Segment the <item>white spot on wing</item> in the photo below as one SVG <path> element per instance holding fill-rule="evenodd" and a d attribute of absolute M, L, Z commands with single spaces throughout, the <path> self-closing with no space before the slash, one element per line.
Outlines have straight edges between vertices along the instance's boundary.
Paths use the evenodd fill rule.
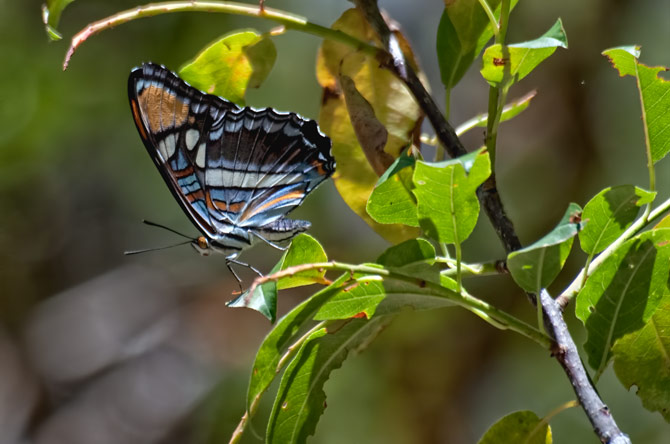
<path fill-rule="evenodd" d="M 165 147 L 167 156 L 165 158 L 166 160 L 173 156 L 175 152 L 176 148 L 176 136 L 175 134 L 171 134 L 167 136 L 166 136 L 164 140 L 165 142 Z"/>
<path fill-rule="evenodd" d="M 199 139 L 200 134 L 198 130 L 194 129 L 190 129 L 186 131 L 185 137 L 185 141 L 187 149 L 190 151 L 194 148 Z"/>
<path fill-rule="evenodd" d="M 206 162 L 206 143 L 201 143 L 198 147 L 198 148 L 195 161 L 197 166 L 201 168 L 205 168 Z"/>
<path fill-rule="evenodd" d="M 165 140 L 161 140 L 158 144 L 159 152 L 163 160 L 163 161 L 167 161 L 168 158 L 167 153 L 166 147 Z"/>

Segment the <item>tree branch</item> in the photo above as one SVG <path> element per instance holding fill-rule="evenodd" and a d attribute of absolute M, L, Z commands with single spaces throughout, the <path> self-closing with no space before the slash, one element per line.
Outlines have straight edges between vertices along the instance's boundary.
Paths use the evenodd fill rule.
<path fill-rule="evenodd" d="M 614 444 L 631 444 L 627 435 L 621 432 L 606 406 L 600 398 L 588 375 L 563 318 L 561 308 L 547 292 L 543 291 L 540 296 L 540 302 L 543 308 L 547 332 L 553 340 L 551 346 L 552 354 L 563 368 L 571 383 L 579 401 L 593 426 L 595 432 L 603 443 Z M 467 153 L 451 125 L 444 118 L 439 109 L 411 67 L 407 64 L 394 36 L 379 10 L 376 0 L 353 0 L 378 34 L 388 53 L 387 60 L 382 60 L 408 87 L 434 127 L 437 137 L 452 158 Z M 512 223 L 506 216 L 503 205 L 497 190 L 495 176 L 493 175 L 477 190 L 478 197 L 507 252 L 519 249 L 521 245 Z M 537 304 L 536 295 L 527 294 L 533 303 Z"/>
<path fill-rule="evenodd" d="M 546 290 L 541 290 L 540 297 L 545 316 L 545 326 L 548 332 L 554 339 L 551 349 L 552 355 L 562 366 L 571 383 L 579 401 L 601 442 L 609 444 L 631 444 L 630 438 L 619 429 L 608 408 L 600 398 L 591 381 L 578 353 L 577 348 L 570 334 L 562 315 L 561 307 L 550 295 Z"/>

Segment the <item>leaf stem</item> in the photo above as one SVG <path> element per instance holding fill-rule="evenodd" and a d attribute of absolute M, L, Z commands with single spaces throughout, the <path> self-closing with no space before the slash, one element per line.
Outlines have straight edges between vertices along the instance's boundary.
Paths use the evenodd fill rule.
<path fill-rule="evenodd" d="M 380 49 L 345 33 L 310 22 L 304 17 L 288 13 L 280 10 L 235 2 L 223 1 L 174 1 L 148 4 L 117 13 L 88 25 L 73 37 L 63 64 L 63 70 L 67 69 L 70 59 L 79 46 L 90 37 L 102 31 L 137 19 L 175 12 L 208 12 L 232 14 L 262 18 L 282 24 L 288 29 L 296 30 L 349 45 L 367 54 L 374 56 L 380 53 Z"/>
<path fill-rule="evenodd" d="M 247 426 L 250 421 L 255 415 L 259 407 L 261 398 L 265 391 L 257 394 L 245 412 L 237 426 L 233 432 L 230 439 L 229 444 L 236 444 L 240 441 Z M 295 354 L 300 347 L 312 333 L 332 323 L 332 321 L 322 321 L 317 324 L 287 348 L 286 352 L 282 356 L 277 364 L 276 373 L 279 373 Z"/>
<path fill-rule="evenodd" d="M 534 435 L 550 422 L 552 418 L 560 413 L 565 410 L 579 406 L 579 402 L 576 400 L 571 400 L 560 405 L 543 417 L 536 427 L 533 429 L 529 435 L 529 439 L 534 439 Z M 545 440 L 539 439 L 543 442 Z"/>
<path fill-rule="evenodd" d="M 502 272 L 499 265 L 500 261 L 495 262 L 479 263 L 474 263 L 470 264 L 461 262 L 462 271 L 463 276 L 500 275 Z M 449 257 L 438 256 L 436 258 L 436 262 L 448 265 L 451 268 L 440 271 L 442 276 L 455 276 L 456 272 L 456 260 Z"/>
<path fill-rule="evenodd" d="M 480 5 L 488 17 L 490 22 L 491 22 L 494 35 L 497 41 L 500 32 L 500 28 L 493 11 L 488 4 L 486 0 L 479 0 Z"/>
<path fill-rule="evenodd" d="M 256 278 L 248 291 L 252 293 L 257 286 L 272 280 L 276 280 L 309 270 L 316 269 L 347 271 L 351 273 L 363 273 L 376 275 L 383 279 L 392 279 L 409 283 L 415 285 L 419 288 L 429 288 L 434 291 L 440 296 L 472 312 L 497 328 L 512 330 L 536 342 L 546 349 L 550 349 L 551 343 L 550 338 L 533 326 L 498 308 L 469 294 L 463 290 L 459 293 L 444 287 L 436 283 L 422 280 L 412 276 L 408 276 L 386 269 L 368 265 L 358 265 L 332 261 L 319 263 L 297 265 L 266 276 Z"/>
<path fill-rule="evenodd" d="M 638 219 L 618 238 L 613 242 L 601 253 L 591 261 L 589 269 L 583 268 L 578 275 L 556 300 L 559 305 L 563 308 L 576 296 L 585 282 L 587 277 L 595 271 L 619 246 L 642 230 L 646 225 L 657 218 L 670 209 L 670 200 L 669 198 L 653 210 L 647 211 Z"/>
<path fill-rule="evenodd" d="M 506 62 L 503 74 L 503 78 L 499 86 L 491 86 L 489 91 L 488 112 L 488 117 L 486 137 L 486 145 L 491 158 L 492 177 L 495 177 L 497 134 L 502 114 L 502 109 L 506 99 L 509 89 L 510 71 L 510 65 Z M 503 60 L 510 61 L 509 52 L 506 46 L 506 36 L 508 27 L 510 10 L 510 0 L 502 0 L 500 18 L 499 22 L 493 29 L 497 27 L 499 32 L 495 34 L 495 42 L 501 45 L 502 49 Z"/>

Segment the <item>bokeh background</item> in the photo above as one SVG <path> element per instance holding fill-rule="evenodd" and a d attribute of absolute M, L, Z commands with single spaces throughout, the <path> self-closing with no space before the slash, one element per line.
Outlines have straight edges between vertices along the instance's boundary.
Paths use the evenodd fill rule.
<path fill-rule="evenodd" d="M 143 148 L 128 110 L 126 83 L 130 69 L 148 59 L 176 69 L 208 43 L 237 28 L 270 29 L 276 25 L 260 20 L 201 13 L 172 14 L 132 22 L 92 38 L 79 49 L 66 73 L 60 67 L 70 37 L 88 23 L 139 3 L 128 0 L 73 2 L 62 17 L 63 42 L 49 44 L 42 28 L 39 0 L 0 1 L 0 443 L 225 443 L 243 412 L 248 375 L 256 349 L 271 325 L 257 313 L 224 307 L 236 287 L 221 257 L 202 258 L 186 246 L 128 258 L 122 251 L 169 244 L 180 240 L 167 232 L 140 224 L 144 217 L 195 235 Z M 532 242 L 553 226 L 571 200 L 583 204 L 604 186 L 629 183 L 647 186 L 643 136 L 634 80 L 620 78 L 599 53 L 610 46 L 641 44 L 643 63 L 670 66 L 670 4 L 665 0 L 568 0 L 557 2 L 525 0 L 513 12 L 509 41 L 535 39 L 562 16 L 571 49 L 558 51 L 511 92 L 512 99 L 537 88 L 538 93 L 529 111 L 502 127 L 498 160 L 499 190 L 524 244 Z M 497 331 L 462 309 L 403 314 L 361 355 L 348 359 L 327 384 L 328 407 L 310 443 L 474 443 L 497 418 L 515 410 L 530 409 L 542 416 L 574 397 L 566 377 L 548 353 L 516 334 Z M 320 93 L 313 71 L 318 38 L 291 32 L 275 38 L 279 59 L 265 85 L 249 94 L 249 103 L 318 116 Z M 312 234 L 322 242 L 331 258 L 353 262 L 373 261 L 388 245 L 346 207 L 329 182 L 314 193 L 293 215 L 313 221 Z M 444 2 L 436 0 L 383 0 L 379 3 L 401 24 L 413 44 L 439 103 L 443 102 L 435 54 L 435 33 Z M 623 389 L 610 368 L 598 386 L 621 427 L 638 443 L 670 443 L 670 427 L 658 414 L 645 411 L 636 395 Z M 467 282 L 472 292 L 530 321 L 534 311 L 507 276 Z M 487 89 L 475 66 L 452 95 L 452 121 L 455 125 L 486 109 Z M 268 0 L 269 6 L 301 14 L 328 26 L 352 3 L 343 1 Z M 598 443 L 581 409 L 560 412 L 551 422 L 556 443 Z M 497 259 L 503 252 L 485 219 L 465 246 L 467 261 Z M 262 270 L 269 270 L 280 253 L 260 246 L 242 257 Z M 660 198 L 670 195 L 670 177 L 667 159 L 657 166 Z M 553 289 L 559 292 L 571 279 L 583 257 L 576 252 Z M 297 291 L 280 294 L 280 311 L 284 312 L 309 293 Z M 567 314 L 578 344 L 585 339 L 570 307 Z M 472 150 L 482 142 L 484 133 L 475 131 L 464 140 Z M 266 402 L 254 427 L 261 433 L 270 405 Z M 244 443 L 260 442 L 248 431 Z"/>

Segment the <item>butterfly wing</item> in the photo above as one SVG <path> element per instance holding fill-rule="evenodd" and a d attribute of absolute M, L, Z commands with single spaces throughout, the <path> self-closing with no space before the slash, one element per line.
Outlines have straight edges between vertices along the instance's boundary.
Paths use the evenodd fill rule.
<path fill-rule="evenodd" d="M 193 223 L 210 239 L 240 249 L 250 243 L 249 232 L 255 230 L 290 237 L 290 233 L 304 230 L 306 224 L 292 224 L 282 217 L 300 204 L 311 190 L 332 174 L 335 164 L 330 152 L 331 141 L 318 130 L 316 122 L 304 119 L 293 113 L 280 113 L 270 109 L 240 108 L 222 98 L 204 93 L 192 87 L 164 67 L 148 63 L 131 72 L 129 80 L 129 98 L 136 125 L 147 149 L 173 194 Z"/>
<path fill-rule="evenodd" d="M 331 140 L 319 132 L 316 122 L 304 119 L 293 113 L 279 113 L 269 108 L 258 110 L 247 107 L 227 112 L 218 122 L 212 124 L 206 162 L 205 184 L 216 206 L 227 213 L 232 222 L 239 227 L 256 228 L 273 223 L 301 204 L 307 194 L 333 173 L 335 164 L 330 152 Z"/>

